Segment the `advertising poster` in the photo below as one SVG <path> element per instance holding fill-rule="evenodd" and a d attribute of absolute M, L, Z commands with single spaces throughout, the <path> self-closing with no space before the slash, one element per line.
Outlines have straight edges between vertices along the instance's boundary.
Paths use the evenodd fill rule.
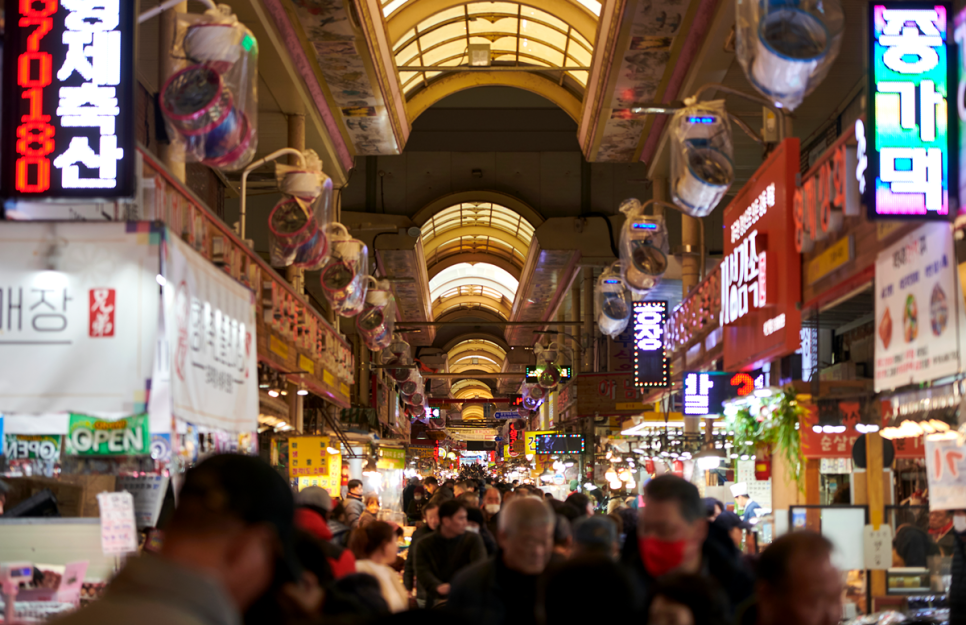
<path fill-rule="evenodd" d="M 158 286 L 160 230 L 149 223 L 96 223 L 92 222 L 48 223 L 0 222 L 0 411 L 31 414 L 63 412 L 130 414 L 144 412 L 152 379 L 152 366 L 158 334 L 159 290 Z"/>
<path fill-rule="evenodd" d="M 106 555 L 118 555 L 137 551 L 138 539 L 133 496 L 127 492 L 114 492 L 112 493 L 99 493 L 97 497 L 100 513 L 102 552 Z"/>
<path fill-rule="evenodd" d="M 876 315 L 875 370 L 875 391 L 879 392 L 910 384 L 929 381 L 957 373 L 959 369 L 960 340 L 957 321 L 962 314 L 963 305 L 959 293 L 951 226 L 947 223 L 933 223 L 922 226 L 877 256 L 875 271 L 875 311 Z"/>
<path fill-rule="evenodd" d="M 169 397 L 174 416 L 200 426 L 231 432 L 249 432 L 257 429 L 258 402 L 256 336 L 253 293 L 195 251 L 178 237 L 168 233 L 164 258 L 165 283 L 163 289 L 166 348 L 158 351 L 159 405 L 151 404 L 152 415 L 163 410 L 165 396 Z"/>
<path fill-rule="evenodd" d="M 17 460 L 41 460 L 49 462 L 58 461 L 61 453 L 63 436 L 59 435 L 31 435 L 3 434 L 3 454 L 8 461 Z"/>

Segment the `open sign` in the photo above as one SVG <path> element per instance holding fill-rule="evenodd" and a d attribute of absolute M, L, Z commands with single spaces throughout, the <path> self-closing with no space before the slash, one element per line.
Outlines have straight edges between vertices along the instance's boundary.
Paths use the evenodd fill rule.
<path fill-rule="evenodd" d="M 62 445 L 62 436 L 58 435 L 4 435 L 3 455 L 9 460 L 38 459 L 46 461 L 53 461 L 59 459 Z"/>

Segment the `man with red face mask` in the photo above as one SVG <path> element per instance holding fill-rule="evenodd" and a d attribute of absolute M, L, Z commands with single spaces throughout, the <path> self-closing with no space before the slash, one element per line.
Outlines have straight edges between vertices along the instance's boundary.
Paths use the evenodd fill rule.
<path fill-rule="evenodd" d="M 725 592 L 729 600 L 731 612 L 752 595 L 754 588 L 752 576 L 743 566 L 733 545 L 726 533 L 716 528 L 709 529 L 706 508 L 696 487 L 682 478 L 666 473 L 650 481 L 644 488 L 644 504 L 639 513 L 637 528 L 629 528 L 620 559 L 637 585 L 637 596 L 647 601 L 656 579 L 671 573 L 681 573 L 703 575 L 715 580 Z"/>

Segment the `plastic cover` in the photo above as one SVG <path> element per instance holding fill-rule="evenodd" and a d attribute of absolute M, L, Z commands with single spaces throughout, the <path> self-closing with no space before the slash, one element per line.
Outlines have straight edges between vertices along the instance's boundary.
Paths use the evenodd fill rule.
<path fill-rule="evenodd" d="M 627 216 L 621 231 L 620 244 L 620 257 L 622 277 L 627 288 L 634 293 L 644 294 L 658 285 L 668 266 L 668 255 L 670 250 L 663 216 L 644 216 L 642 205 L 637 199 L 631 198 L 622 202 L 619 210 Z"/>
<path fill-rule="evenodd" d="M 737 56 L 747 78 L 760 93 L 780 107 L 793 110 L 823 81 L 839 52 L 844 25 L 844 15 L 839 0 L 736 0 L 736 46 Z"/>
<path fill-rule="evenodd" d="M 630 294 L 627 289 L 621 276 L 619 262 L 616 262 L 604 270 L 598 279 L 595 291 L 595 317 L 602 334 L 614 338 L 625 330 L 631 317 L 632 306 Z"/>
<path fill-rule="evenodd" d="M 334 311 L 342 317 L 353 317 L 363 310 L 368 286 L 368 247 L 360 241 L 351 237 L 345 227 L 336 222 L 329 225 L 326 230 L 330 246 L 329 258 L 322 268 L 320 279 L 325 297 Z"/>
<path fill-rule="evenodd" d="M 722 199 L 734 179 L 733 150 L 730 123 L 723 100 L 700 103 L 680 110 L 673 117 L 670 124 L 671 186 L 672 201 L 684 212 L 692 217 L 701 218 L 709 215 Z"/>
<path fill-rule="evenodd" d="M 362 312 L 356 316 L 356 327 L 366 346 L 373 351 L 380 351 L 389 347 L 393 340 L 393 333 L 395 325 L 395 302 L 387 281 L 377 282 L 373 277 L 368 278 L 371 284 L 366 295 L 366 306 Z"/>
<path fill-rule="evenodd" d="M 257 42 L 249 29 L 239 22 L 225 4 L 201 14 L 178 13 L 175 37 L 170 53 L 175 62 L 174 74 L 163 85 L 159 98 L 170 142 L 182 148 L 184 162 L 198 162 L 225 171 L 237 170 L 250 163 L 257 147 Z M 174 152 L 181 157 L 181 149 Z"/>
<path fill-rule="evenodd" d="M 329 245 L 326 230 L 331 218 L 332 194 L 332 181 L 321 170 L 321 163 L 313 150 L 306 152 L 306 164 L 305 168 L 276 164 L 276 174 L 283 197 L 269 214 L 269 245 L 271 264 L 277 267 L 292 265 L 309 270 L 316 270 L 323 266 L 328 257 Z"/>

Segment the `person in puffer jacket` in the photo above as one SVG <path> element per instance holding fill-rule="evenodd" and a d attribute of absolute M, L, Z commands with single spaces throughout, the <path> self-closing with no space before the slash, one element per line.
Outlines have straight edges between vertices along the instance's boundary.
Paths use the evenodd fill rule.
<path fill-rule="evenodd" d="M 333 506 L 329 493 L 319 486 L 311 486 L 301 490 L 296 496 L 295 526 L 323 541 L 326 555 L 334 576 L 338 579 L 356 572 L 355 558 L 351 551 L 335 544 L 333 540 L 333 534 L 328 525 L 328 516 Z"/>

